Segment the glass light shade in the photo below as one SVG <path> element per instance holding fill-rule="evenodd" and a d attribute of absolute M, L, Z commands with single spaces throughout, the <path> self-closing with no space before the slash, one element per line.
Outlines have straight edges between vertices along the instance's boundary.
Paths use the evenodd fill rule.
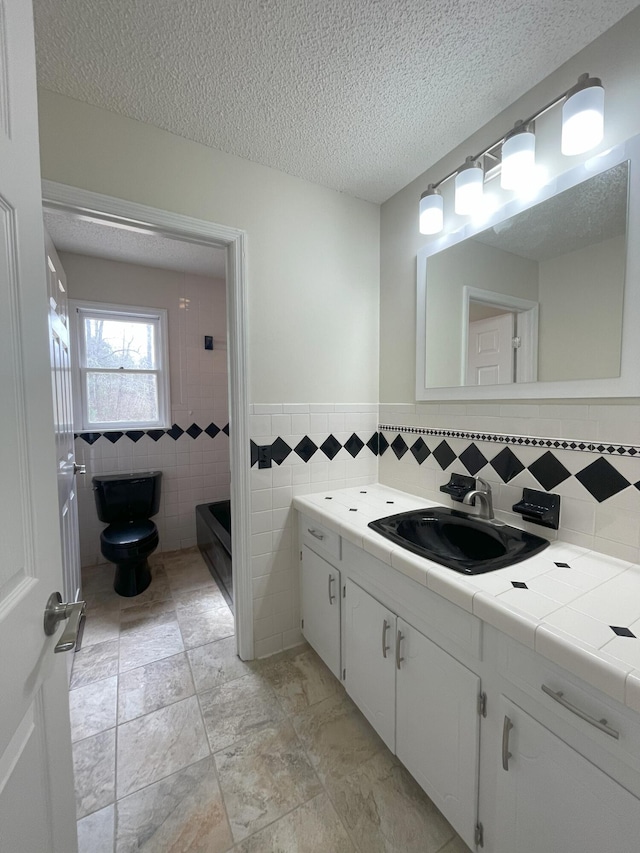
<path fill-rule="evenodd" d="M 604 131 L 604 90 L 599 81 L 594 79 L 594 83 L 583 87 L 567 98 L 562 109 L 562 131 L 561 150 L 564 155 L 577 155 L 588 151 L 594 147 L 602 140 Z"/>
<path fill-rule="evenodd" d="M 535 135 L 532 131 L 522 130 L 507 137 L 502 146 L 501 188 L 508 190 L 517 190 L 527 186 L 532 180 L 535 173 Z"/>
<path fill-rule="evenodd" d="M 455 210 L 456 214 L 465 216 L 474 214 L 481 205 L 483 196 L 484 171 L 481 165 L 475 162 L 471 162 L 462 166 L 455 179 Z"/>
<path fill-rule="evenodd" d="M 443 228 L 443 199 L 440 193 L 436 190 L 429 190 L 422 194 L 420 199 L 419 210 L 419 230 L 421 234 L 430 235 L 439 233 Z"/>

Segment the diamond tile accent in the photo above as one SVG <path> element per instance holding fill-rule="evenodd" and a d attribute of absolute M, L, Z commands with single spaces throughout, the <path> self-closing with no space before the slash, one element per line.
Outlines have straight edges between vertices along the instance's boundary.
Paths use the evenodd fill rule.
<path fill-rule="evenodd" d="M 617 635 L 621 637 L 636 638 L 636 636 L 630 629 L 626 627 L 614 626 L 610 626 L 613 632 Z"/>
<path fill-rule="evenodd" d="M 196 439 L 203 431 L 199 425 L 194 422 L 187 428 L 186 432 L 192 439 Z"/>
<path fill-rule="evenodd" d="M 184 434 L 184 430 L 176 424 L 173 424 L 171 429 L 167 430 L 167 435 L 168 435 L 175 440 L 179 438 Z"/>
<path fill-rule="evenodd" d="M 381 431 L 379 434 L 379 455 L 382 457 L 387 450 L 389 446 L 389 444 L 384 434 Z"/>
<path fill-rule="evenodd" d="M 379 453 L 379 433 L 375 432 L 370 438 L 367 442 L 366 445 L 376 457 Z"/>
<path fill-rule="evenodd" d="M 528 589 L 528 587 L 526 583 L 522 582 L 511 582 L 513 587 L 515 588 L 522 589 Z"/>
<path fill-rule="evenodd" d="M 229 436 L 229 423 L 228 423 L 222 428 L 222 432 L 228 436 Z"/>
<path fill-rule="evenodd" d="M 605 459 L 601 457 L 575 475 L 580 482 L 597 501 L 601 502 L 618 493 L 630 485 L 629 481 L 624 477 Z"/>
<path fill-rule="evenodd" d="M 111 431 L 103 433 L 103 436 L 109 441 L 114 444 L 121 438 L 123 437 L 124 433 L 121 431 Z"/>
<path fill-rule="evenodd" d="M 471 443 L 459 456 L 459 459 L 472 477 L 476 475 L 487 463 L 488 461 L 475 444 Z"/>
<path fill-rule="evenodd" d="M 304 462 L 308 462 L 311 457 L 315 454 L 318 449 L 316 444 L 306 435 L 298 444 L 295 448 L 295 451 L 299 457 L 303 459 Z"/>
<path fill-rule="evenodd" d="M 364 443 L 360 437 L 354 432 L 345 443 L 344 447 L 354 459 L 357 456 L 364 446 Z"/>
<path fill-rule="evenodd" d="M 546 491 L 550 491 L 570 476 L 570 473 L 549 450 L 527 468 L 543 487 Z"/>
<path fill-rule="evenodd" d="M 158 429 L 155 429 L 147 431 L 147 435 L 155 441 L 157 442 L 165 433 L 165 430 Z"/>
<path fill-rule="evenodd" d="M 447 442 L 444 439 L 435 449 L 433 452 L 434 457 L 442 469 L 444 470 L 456 459 L 456 455 Z"/>
<path fill-rule="evenodd" d="M 395 454 L 398 459 L 401 459 L 407 451 L 408 447 L 406 443 L 400 434 L 398 434 L 391 443 L 391 447 Z"/>
<path fill-rule="evenodd" d="M 555 562 L 555 565 L 560 568 L 571 568 L 569 564 L 564 562 Z"/>
<path fill-rule="evenodd" d="M 257 444 L 252 440 L 250 440 L 251 468 L 258 462 L 259 454 L 259 448 Z"/>
<path fill-rule="evenodd" d="M 491 461 L 491 465 L 505 483 L 507 483 L 520 473 L 525 467 L 510 448 L 506 447 L 497 454 Z"/>
<path fill-rule="evenodd" d="M 144 431 L 140 430 L 131 430 L 124 433 L 129 439 L 135 443 L 141 439 L 145 435 Z"/>
<path fill-rule="evenodd" d="M 427 459 L 431 452 L 422 438 L 418 438 L 414 444 L 410 448 L 413 455 L 417 462 L 421 465 Z"/>
<path fill-rule="evenodd" d="M 292 451 L 289 445 L 280 437 L 278 437 L 271 446 L 271 457 L 279 466 L 290 455 Z"/>
<path fill-rule="evenodd" d="M 220 428 L 216 424 L 212 422 L 205 428 L 205 432 L 210 438 L 214 438 L 220 431 Z"/>
<path fill-rule="evenodd" d="M 80 433 L 80 438 L 90 445 L 94 444 L 100 437 L 101 434 L 97 432 L 89 432 L 85 433 Z"/>
<path fill-rule="evenodd" d="M 331 433 L 326 440 L 321 444 L 320 448 L 331 461 L 337 454 L 342 446 L 338 440 Z"/>

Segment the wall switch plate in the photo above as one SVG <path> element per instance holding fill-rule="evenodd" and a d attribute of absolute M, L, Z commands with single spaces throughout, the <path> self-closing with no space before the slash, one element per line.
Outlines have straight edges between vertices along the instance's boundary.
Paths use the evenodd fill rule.
<path fill-rule="evenodd" d="M 258 448 L 258 468 L 272 468 L 272 449 L 271 445 L 259 445 Z"/>

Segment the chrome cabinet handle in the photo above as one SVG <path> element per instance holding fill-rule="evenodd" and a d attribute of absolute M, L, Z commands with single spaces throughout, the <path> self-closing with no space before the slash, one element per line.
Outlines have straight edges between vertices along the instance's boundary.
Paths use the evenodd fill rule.
<path fill-rule="evenodd" d="M 619 732 L 608 725 L 607 720 L 605 719 L 598 720 L 580 709 L 566 699 L 562 691 L 554 691 L 544 684 L 541 687 L 542 691 L 565 708 L 580 718 L 601 731 L 615 739 L 619 739 Z"/>
<path fill-rule="evenodd" d="M 505 715 L 503 724 L 502 745 L 502 766 L 504 771 L 508 772 L 509 768 L 508 763 L 512 755 L 509 750 L 509 738 L 510 732 L 513 728 L 513 724 L 509 717 Z"/>
<path fill-rule="evenodd" d="M 331 606 L 337 597 L 332 593 L 332 586 L 335 580 L 335 578 L 331 575 L 329 575 L 328 582 L 328 592 L 329 602 Z"/>
<path fill-rule="evenodd" d="M 398 629 L 396 639 L 396 649 L 395 654 L 397 670 L 401 670 L 401 664 L 405 659 L 400 655 L 401 647 L 401 643 L 404 638 L 404 636 L 400 630 Z"/>
<path fill-rule="evenodd" d="M 326 536 L 315 529 L 308 528 L 308 533 L 309 533 L 315 538 L 321 541 L 324 540 L 325 537 Z"/>
<path fill-rule="evenodd" d="M 391 648 L 386 645 L 386 636 L 390 626 L 387 620 L 385 618 L 383 621 L 382 636 L 382 652 L 383 658 L 387 658 L 387 651 Z"/>
<path fill-rule="evenodd" d="M 85 601 L 74 602 L 62 602 L 62 598 L 59 592 L 53 592 L 49 598 L 44 613 L 44 631 L 47 636 L 54 634 L 59 622 L 65 620 L 69 620 L 53 652 L 58 653 L 68 651 L 79 645 L 82 634 L 83 623 L 86 607 Z"/>

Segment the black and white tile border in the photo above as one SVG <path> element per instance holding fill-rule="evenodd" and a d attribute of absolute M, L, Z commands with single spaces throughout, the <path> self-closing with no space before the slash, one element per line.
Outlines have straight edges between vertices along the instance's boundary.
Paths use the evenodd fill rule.
<path fill-rule="evenodd" d="M 156 441 L 166 434 L 176 441 L 184 435 L 188 438 L 195 439 L 204 434 L 213 439 L 221 432 L 229 437 L 229 424 L 219 428 L 213 421 L 207 427 L 201 427 L 195 422 L 185 429 L 174 423 L 170 429 L 130 430 L 120 431 L 114 430 L 76 433 L 73 438 L 84 440 L 87 444 L 92 445 L 102 437 L 114 444 L 125 437 L 135 443 L 146 435 Z"/>
<path fill-rule="evenodd" d="M 328 435 L 326 439 L 318 445 L 307 434 L 292 448 L 282 437 L 278 437 L 269 445 L 258 445 L 251 440 L 251 467 L 259 463 L 261 451 L 263 455 L 263 464 L 259 467 L 271 467 L 272 462 L 280 465 L 293 453 L 306 463 L 312 460 L 316 453 L 321 453 L 331 462 L 343 447 L 354 459 L 366 448 L 377 457 L 379 453 L 379 433 L 375 432 L 367 439 L 360 436 L 354 432 L 342 445 L 333 434 Z"/>

